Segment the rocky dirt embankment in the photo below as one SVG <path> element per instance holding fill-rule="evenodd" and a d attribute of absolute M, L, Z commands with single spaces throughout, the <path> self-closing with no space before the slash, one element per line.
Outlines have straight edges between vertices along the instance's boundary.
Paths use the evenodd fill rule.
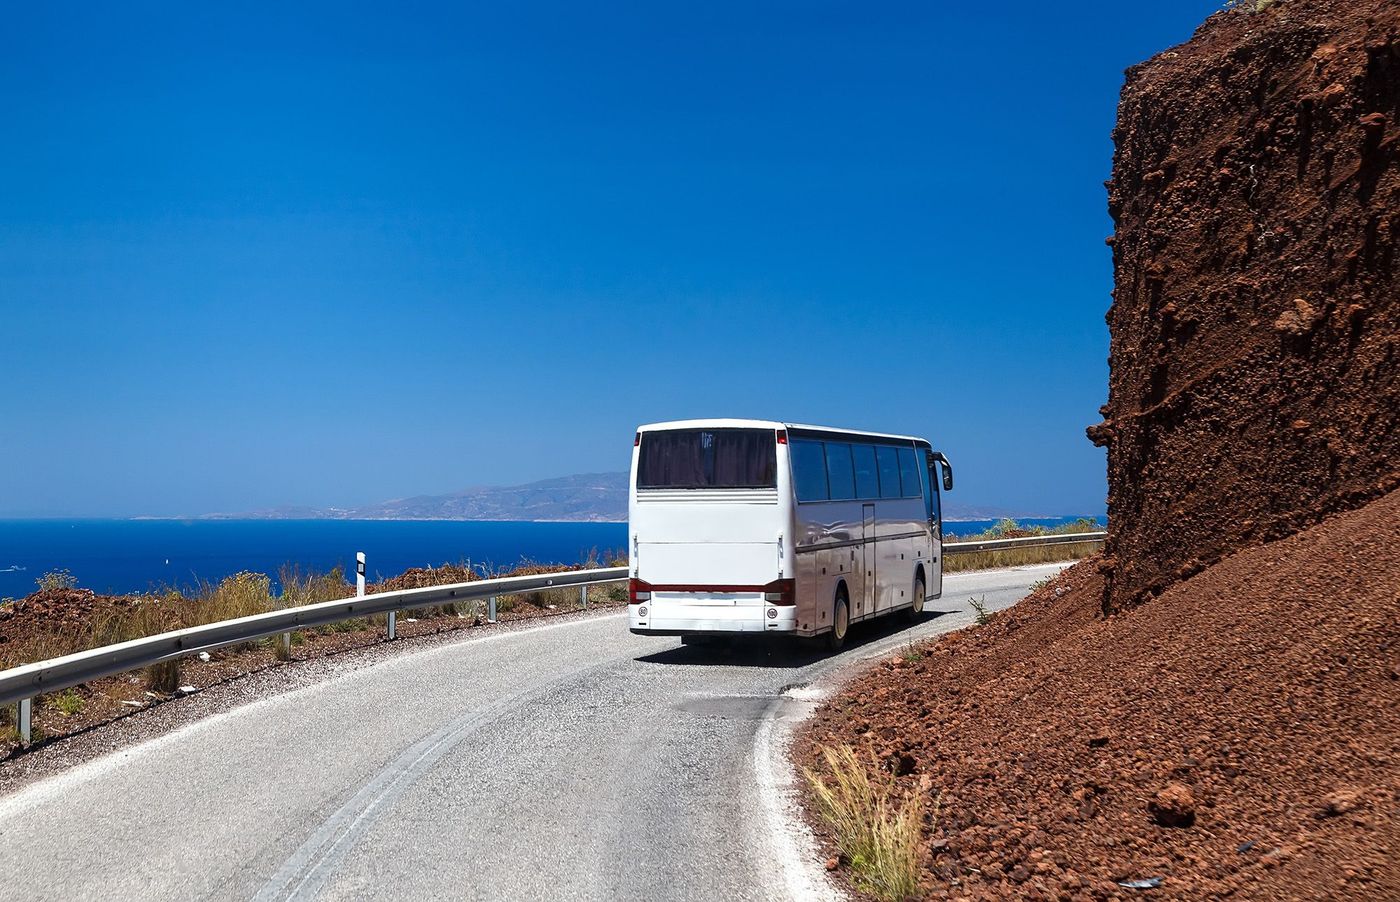
<path fill-rule="evenodd" d="M 1112 336 L 1109 400 L 1090 438 L 1108 446 L 1110 534 L 1107 548 L 1105 608 L 1113 611 L 1139 602 L 1240 548 L 1276 539 L 1379 496 L 1400 483 L 1400 286 L 1395 277 L 1400 204 L 1400 5 L 1390 0 L 1286 0 L 1257 13 L 1242 8 L 1212 17 L 1192 41 L 1130 70 L 1121 98 L 1109 205 L 1114 221 L 1115 300 L 1107 316 Z"/>
<path fill-rule="evenodd" d="M 1286 540 L 1242 552 L 1122 614 L 1104 620 L 1099 609 L 1103 579 L 1090 558 L 983 627 L 961 631 L 873 668 L 821 710 L 804 734 L 801 760 L 816 765 L 815 747 L 848 745 L 879 764 L 906 799 L 919 792 L 927 801 L 921 844 L 922 888 L 929 898 L 1016 899 L 1398 899 L 1400 885 L 1393 858 L 1400 843 L 1400 533 L 1399 491 Z M 1160 887 L 1145 893 L 1119 884 L 1136 880 L 1160 880 Z"/>

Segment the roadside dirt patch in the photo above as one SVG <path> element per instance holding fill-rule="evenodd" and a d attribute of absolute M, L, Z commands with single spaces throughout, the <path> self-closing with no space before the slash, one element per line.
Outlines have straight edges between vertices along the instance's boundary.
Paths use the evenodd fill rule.
<path fill-rule="evenodd" d="M 1088 430 L 1094 442 L 1108 445 L 1110 528 L 1105 605 L 1109 611 L 1135 605 L 1242 547 L 1282 538 L 1338 512 L 1358 507 L 1400 485 L 1400 286 L 1395 277 L 1400 225 L 1400 5 L 1391 0 L 1283 0 L 1256 13 L 1253 2 L 1209 18 L 1191 41 L 1130 69 L 1120 101 L 1109 206 L 1114 219 L 1115 300 L 1106 317 L 1111 330 L 1110 387 L 1104 422 Z"/>
<path fill-rule="evenodd" d="M 1400 554 L 1400 491 L 1285 540 L 1243 551 L 1124 614 L 1102 618 L 1100 559 L 1083 561 L 986 626 L 952 634 L 877 665 L 817 712 L 795 744 L 798 761 L 815 767 L 817 745 L 848 745 L 871 757 L 908 793 L 925 793 L 930 811 L 941 795 L 937 820 L 924 823 L 923 884 L 930 898 L 1129 898 L 1143 894 L 1118 883 L 1162 878 L 1151 898 L 1400 898 L 1400 876 L 1393 859 L 1400 842 Z"/>

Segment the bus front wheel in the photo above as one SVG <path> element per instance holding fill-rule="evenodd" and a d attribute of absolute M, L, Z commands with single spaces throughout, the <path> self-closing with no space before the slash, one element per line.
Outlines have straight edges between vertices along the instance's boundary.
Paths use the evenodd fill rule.
<path fill-rule="evenodd" d="M 838 651 L 845 645 L 849 627 L 849 606 L 846 594 L 843 590 L 837 596 L 833 607 L 832 628 L 826 635 L 826 648 L 831 651 Z"/>

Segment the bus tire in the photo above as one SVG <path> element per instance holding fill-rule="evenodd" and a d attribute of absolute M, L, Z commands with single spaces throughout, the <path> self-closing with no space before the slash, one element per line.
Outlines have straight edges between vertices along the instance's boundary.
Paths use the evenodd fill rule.
<path fill-rule="evenodd" d="M 913 589 L 914 594 L 910 607 L 905 610 L 905 618 L 911 622 L 921 619 L 925 605 L 926 589 L 923 575 L 919 573 L 916 577 Z"/>
<path fill-rule="evenodd" d="M 831 630 L 825 634 L 825 646 L 827 650 L 834 652 L 844 647 L 849 630 L 849 605 L 846 591 L 843 588 L 837 595 L 833 605 L 832 624 Z"/>

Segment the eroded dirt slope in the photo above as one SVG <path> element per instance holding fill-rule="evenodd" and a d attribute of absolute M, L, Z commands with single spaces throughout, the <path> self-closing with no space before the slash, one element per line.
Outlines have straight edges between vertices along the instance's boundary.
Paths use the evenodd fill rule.
<path fill-rule="evenodd" d="M 1400 491 L 1292 537 L 1239 553 L 1128 612 L 1106 619 L 1098 612 L 1103 580 L 1091 558 L 984 627 L 970 628 L 874 668 L 819 712 L 800 741 L 799 757 L 815 765 L 814 745 L 848 745 L 870 754 L 910 793 L 923 793 L 940 814 L 925 824 L 923 863 L 927 895 L 977 898 L 1396 899 L 1400 892 L 1400 650 Z M 1118 886 L 1118 881 L 1158 877 L 1163 884 L 1147 894 Z"/>
<path fill-rule="evenodd" d="M 1400 216 L 1400 4 L 1389 0 L 1284 0 L 1257 14 L 1241 8 L 1212 17 L 1191 41 L 1129 71 L 1120 103 L 1110 207 L 1114 220 L 1115 300 L 1107 317 L 1112 336 L 1109 402 L 1090 438 L 1108 445 L 1110 535 L 1105 563 L 1107 610 L 1120 609 L 1147 598 L 1241 547 L 1276 539 L 1400 486 L 1400 287 L 1395 278 Z"/>

